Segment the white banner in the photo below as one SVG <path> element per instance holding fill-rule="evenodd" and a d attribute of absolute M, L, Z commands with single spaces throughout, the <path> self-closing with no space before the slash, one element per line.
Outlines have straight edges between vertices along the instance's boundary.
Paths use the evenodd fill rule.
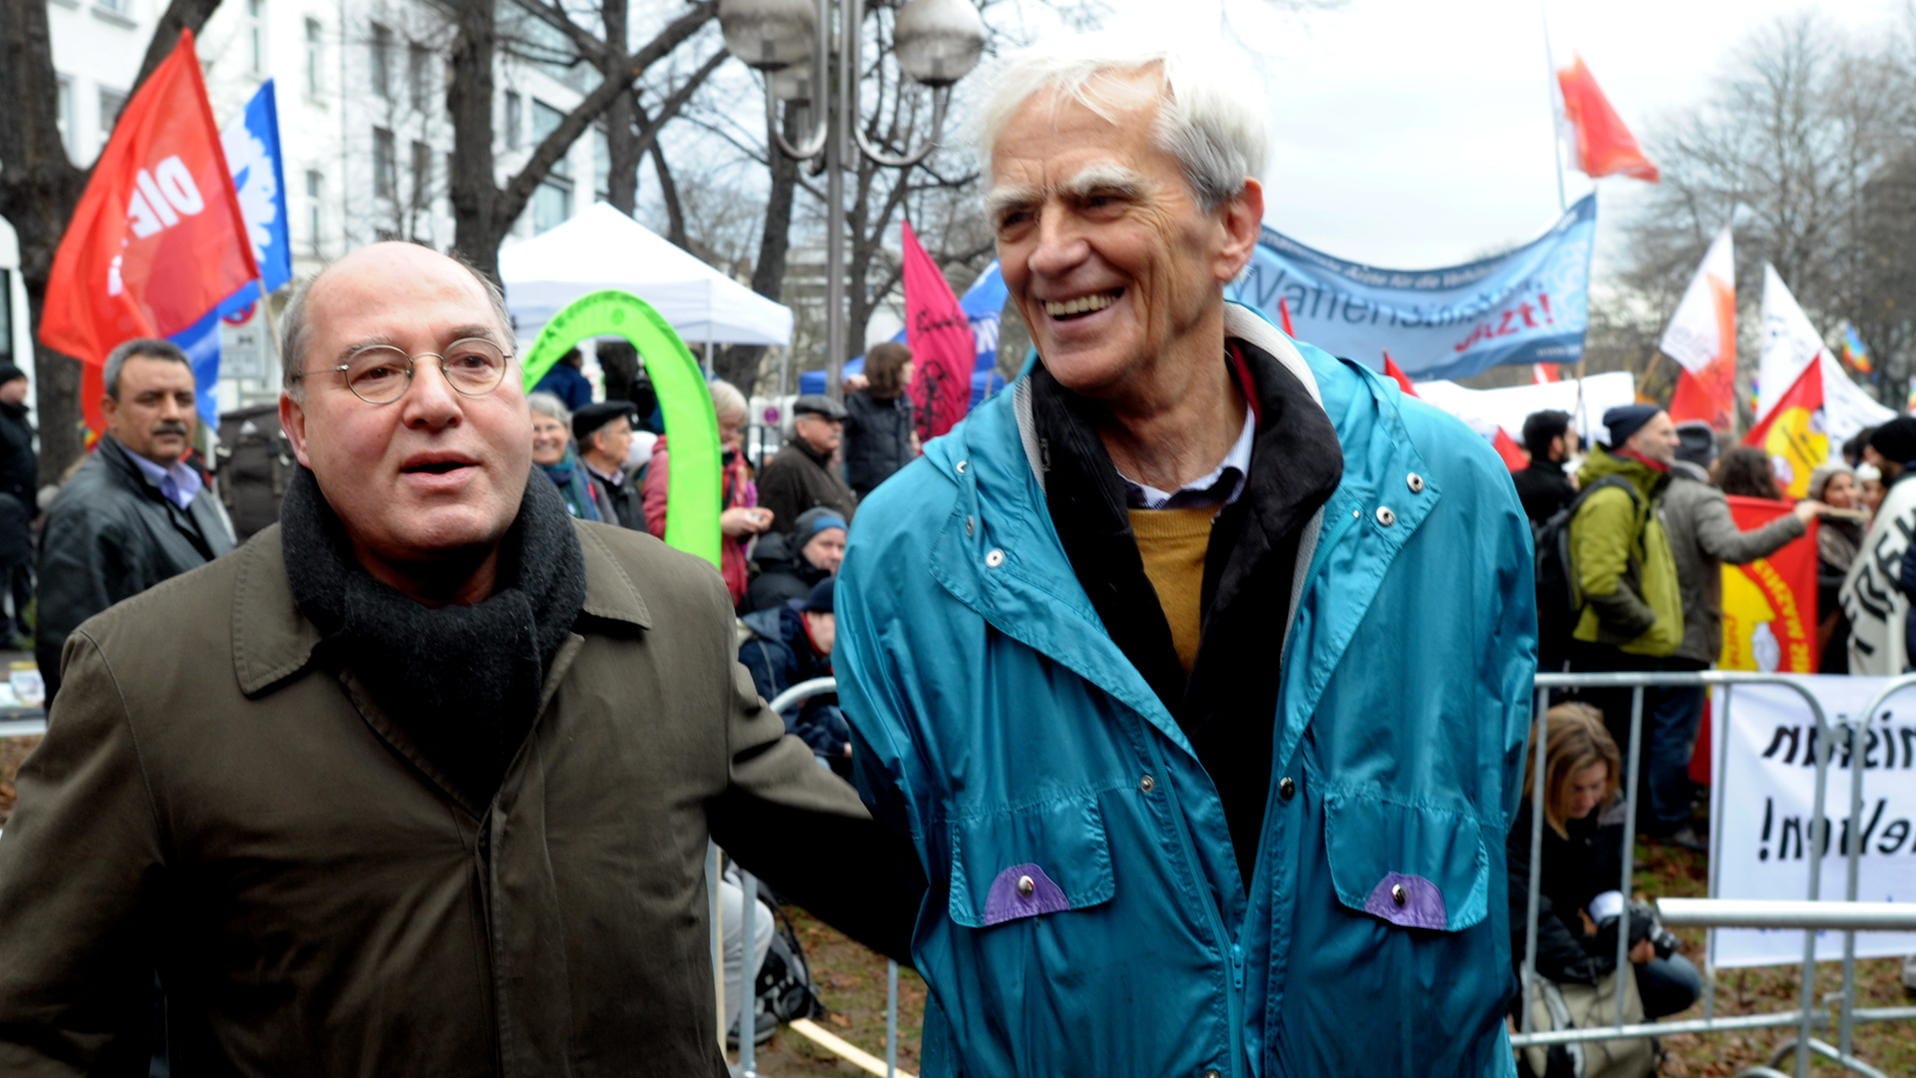
<path fill-rule="evenodd" d="M 1727 224 L 1711 244 L 1690 284 L 1683 295 L 1659 344 L 1659 348 L 1693 374 L 1700 374 L 1712 364 L 1726 357 L 1734 365 L 1736 339 L 1733 243 L 1731 229 Z"/>
<path fill-rule="evenodd" d="M 1737 686 L 1727 713 L 1720 689 L 1713 710 L 1719 781 L 1713 787 L 1712 891 L 1718 898 L 1800 900 L 1809 896 L 1810 864 L 1821 865 L 1820 899 L 1839 900 L 1845 896 L 1848 851 L 1860 849 L 1858 901 L 1916 903 L 1916 688 L 1899 694 L 1866 720 L 1861 814 L 1850 815 L 1851 759 L 1841 729 L 1876 697 L 1888 679 L 1838 676 L 1793 676 L 1817 699 L 1837 736 L 1826 746 L 1802 697 L 1785 686 Z M 1802 931 L 1736 929 L 1711 932 L 1712 965 L 1723 968 L 1800 962 L 1804 951 Z M 1916 952 L 1916 933 L 1859 933 L 1855 944 L 1858 957 L 1896 956 Z M 1826 826 L 1820 833 L 1812 826 L 1818 751 L 1829 753 L 1825 807 Z M 1819 931 L 1815 955 L 1820 962 L 1842 957 L 1842 934 Z"/>

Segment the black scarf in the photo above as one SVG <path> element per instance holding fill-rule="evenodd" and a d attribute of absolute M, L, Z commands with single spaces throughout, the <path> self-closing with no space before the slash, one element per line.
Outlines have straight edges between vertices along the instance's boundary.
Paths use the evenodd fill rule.
<path fill-rule="evenodd" d="M 299 608 L 322 634 L 321 654 L 329 661 L 354 672 L 393 723 L 415 741 L 419 751 L 474 808 L 488 804 L 536 717 L 545 674 L 579 614 L 585 595 L 585 573 L 579 540 L 556 488 L 541 477 L 527 484 L 518 517 L 501 542 L 497 587 L 491 596 L 471 605 L 426 606 L 377 581 L 358 564 L 340 521 L 325 501 L 311 472 L 301 467 L 289 485 L 280 513 L 288 581 Z"/>

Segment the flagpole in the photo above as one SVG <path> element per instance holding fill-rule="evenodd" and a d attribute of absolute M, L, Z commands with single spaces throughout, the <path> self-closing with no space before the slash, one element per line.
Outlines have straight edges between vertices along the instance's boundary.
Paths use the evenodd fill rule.
<path fill-rule="evenodd" d="M 1547 8 L 1548 0 L 1539 0 L 1539 11 L 1543 37 L 1543 49 L 1546 62 L 1546 89 L 1552 126 L 1552 137 L 1553 157 L 1560 211 L 1567 210 L 1566 180 L 1559 134 L 1556 100 L 1556 70 L 1550 42 Z"/>
<path fill-rule="evenodd" d="M 271 307 L 269 295 L 266 291 L 262 280 L 257 280 L 256 285 L 260 296 L 259 309 L 264 318 L 267 331 L 266 354 L 271 357 L 275 368 L 282 367 L 282 360 L 278 348 L 279 336 L 275 316 Z M 272 379 L 268 378 L 266 384 L 272 386 Z M 283 371 L 281 381 L 283 385 Z"/>

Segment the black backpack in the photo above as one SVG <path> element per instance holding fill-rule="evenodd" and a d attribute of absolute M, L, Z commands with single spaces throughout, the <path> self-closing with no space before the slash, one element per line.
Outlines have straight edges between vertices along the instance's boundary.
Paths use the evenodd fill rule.
<path fill-rule="evenodd" d="M 295 460 L 280 423 L 277 404 L 264 404 L 223 413 L 220 418 L 216 468 L 220 497 L 232 522 L 237 542 L 243 543 L 252 535 L 278 520 L 281 502 L 295 468 Z"/>
<path fill-rule="evenodd" d="M 821 1017 L 827 1012 L 814 990 L 808 963 L 792 924 L 782 907 L 776 904 L 761 885 L 760 897 L 773 909 L 774 929 L 769 949 L 761 965 L 754 985 L 755 1009 L 760 1013 L 769 1012 L 781 1025 L 795 1020 Z"/>
<path fill-rule="evenodd" d="M 1535 532 L 1535 583 L 1537 594 L 1538 642 L 1543 667 L 1551 668 L 1567 647 L 1584 606 L 1570 545 L 1570 523 L 1585 499 L 1598 490 L 1610 487 L 1623 488 L 1636 508 L 1641 509 L 1642 496 L 1626 478 L 1609 474 L 1579 492 L 1572 501 L 1541 524 Z"/>

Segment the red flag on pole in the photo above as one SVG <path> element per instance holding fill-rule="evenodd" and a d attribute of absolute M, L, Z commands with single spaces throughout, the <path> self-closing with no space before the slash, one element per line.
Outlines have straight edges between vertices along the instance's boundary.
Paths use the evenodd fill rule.
<path fill-rule="evenodd" d="M 90 426 L 100 430 L 98 378 L 107 353 L 117 344 L 134 336 L 164 336 L 185 329 L 259 273 L 204 87 L 191 31 L 183 31 L 178 45 L 125 106 L 61 240 L 49 280 L 39 339 L 92 368 L 83 374 L 83 405 Z"/>
<path fill-rule="evenodd" d="M 1405 395 L 1413 397 L 1419 396 L 1415 390 L 1412 383 L 1403 370 L 1398 367 L 1386 349 L 1383 353 L 1384 364 L 1383 373 L 1396 381 Z"/>
<path fill-rule="evenodd" d="M 1593 178 L 1621 174 L 1649 182 L 1658 182 L 1659 173 L 1602 92 L 1580 57 L 1573 56 L 1572 65 L 1557 71 L 1557 79 L 1562 96 L 1565 118 L 1574 131 L 1578 168 Z"/>
<path fill-rule="evenodd" d="M 1762 450 L 1769 455 L 1777 480 L 1792 500 L 1807 497 L 1811 472 L 1829 459 L 1830 442 L 1821 413 L 1826 408 L 1821 359 L 1809 364 L 1771 410 L 1745 437 L 1744 444 Z"/>
<path fill-rule="evenodd" d="M 971 375 L 977 356 L 976 343 L 969 319 L 941 271 L 916 238 L 908 222 L 901 222 L 907 337 L 915 373 L 908 389 L 915 406 L 917 430 L 922 443 L 949 431 L 967 412 L 971 397 Z"/>

